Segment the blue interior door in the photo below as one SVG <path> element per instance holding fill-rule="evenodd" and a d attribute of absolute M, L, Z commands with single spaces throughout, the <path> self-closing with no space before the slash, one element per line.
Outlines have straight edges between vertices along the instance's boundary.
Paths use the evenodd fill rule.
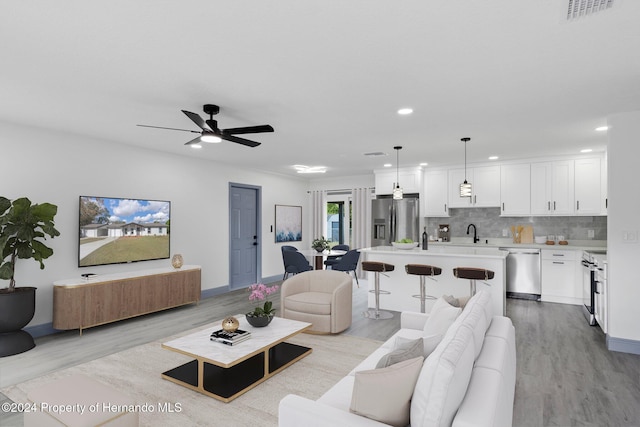
<path fill-rule="evenodd" d="M 259 226 L 258 222 L 259 214 L 259 188 L 231 184 L 230 189 L 230 228 L 229 232 L 230 240 L 230 288 L 235 289 L 245 287 L 258 281 L 258 270 Z"/>

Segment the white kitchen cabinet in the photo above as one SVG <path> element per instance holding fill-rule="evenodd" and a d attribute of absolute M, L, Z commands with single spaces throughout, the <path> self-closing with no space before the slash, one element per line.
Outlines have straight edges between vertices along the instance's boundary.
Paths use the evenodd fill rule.
<path fill-rule="evenodd" d="M 392 194 L 396 183 L 399 180 L 400 186 L 405 194 L 418 194 L 421 192 L 422 178 L 422 171 L 418 168 L 413 168 L 411 169 L 401 169 L 396 172 L 395 170 L 374 171 L 375 177 L 375 191 L 376 195 L 388 195 Z"/>
<path fill-rule="evenodd" d="M 575 160 L 575 215 L 598 215 L 602 214 L 602 181 L 601 177 L 602 171 L 602 159 L 598 157 Z"/>
<path fill-rule="evenodd" d="M 581 251 L 576 250 L 544 249 L 541 252 L 542 261 L 541 264 L 541 301 L 579 305 L 582 304 L 582 275 L 580 274 L 581 268 Z"/>
<path fill-rule="evenodd" d="M 531 168 L 529 162 L 522 164 L 512 164 L 502 165 L 500 171 L 500 184 L 501 216 L 529 216 L 531 212 Z"/>
<path fill-rule="evenodd" d="M 574 160 L 564 160 L 562 161 L 531 163 L 531 215 L 574 215 Z"/>
<path fill-rule="evenodd" d="M 459 185 L 465 181 L 465 172 L 464 168 L 458 169 L 450 169 L 448 174 L 449 198 L 449 207 L 496 207 L 500 206 L 500 166 L 486 166 L 467 168 L 466 173 L 467 181 L 472 184 L 472 195 L 470 198 L 466 197 L 460 197 Z"/>
<path fill-rule="evenodd" d="M 429 217 L 449 217 L 448 206 L 448 170 L 428 170 L 424 172 L 423 189 L 424 193 L 422 211 L 422 216 Z"/>

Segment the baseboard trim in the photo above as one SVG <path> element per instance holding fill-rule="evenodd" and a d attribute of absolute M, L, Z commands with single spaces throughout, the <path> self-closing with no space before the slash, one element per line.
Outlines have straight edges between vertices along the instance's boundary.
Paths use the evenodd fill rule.
<path fill-rule="evenodd" d="M 61 332 L 61 331 L 56 329 L 52 327 L 52 322 L 48 323 L 30 326 L 23 329 L 30 334 L 35 338 L 36 338 Z"/>
<path fill-rule="evenodd" d="M 608 350 L 620 352 L 640 355 L 640 341 L 620 338 L 611 337 L 607 333 L 606 338 L 606 343 Z"/>

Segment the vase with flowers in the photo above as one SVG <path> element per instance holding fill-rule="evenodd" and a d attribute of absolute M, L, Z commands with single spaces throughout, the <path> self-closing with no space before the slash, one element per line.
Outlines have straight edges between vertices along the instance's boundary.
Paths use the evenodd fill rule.
<path fill-rule="evenodd" d="M 269 295 L 273 294 L 279 289 L 279 285 L 267 286 L 261 283 L 250 285 L 248 289 L 250 293 L 249 300 L 252 301 L 264 301 L 263 306 L 257 306 L 250 312 L 246 313 L 246 318 L 248 323 L 255 327 L 263 327 L 268 325 L 274 317 L 275 313 L 272 302 L 268 300 Z"/>

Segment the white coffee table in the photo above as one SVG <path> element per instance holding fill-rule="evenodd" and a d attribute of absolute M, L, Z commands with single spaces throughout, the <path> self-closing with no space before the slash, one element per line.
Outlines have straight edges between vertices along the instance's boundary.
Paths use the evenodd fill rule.
<path fill-rule="evenodd" d="M 229 402 L 312 352 L 311 348 L 284 342 L 289 338 L 311 327 L 309 323 L 275 317 L 267 327 L 255 328 L 247 323 L 244 315 L 238 314 L 234 316 L 241 322 L 239 328 L 251 332 L 251 338 L 232 347 L 209 339 L 211 332 L 221 329 L 221 320 L 199 331 L 162 344 L 163 348 L 194 357 L 194 360 L 162 373 L 162 378 L 224 402 Z"/>

